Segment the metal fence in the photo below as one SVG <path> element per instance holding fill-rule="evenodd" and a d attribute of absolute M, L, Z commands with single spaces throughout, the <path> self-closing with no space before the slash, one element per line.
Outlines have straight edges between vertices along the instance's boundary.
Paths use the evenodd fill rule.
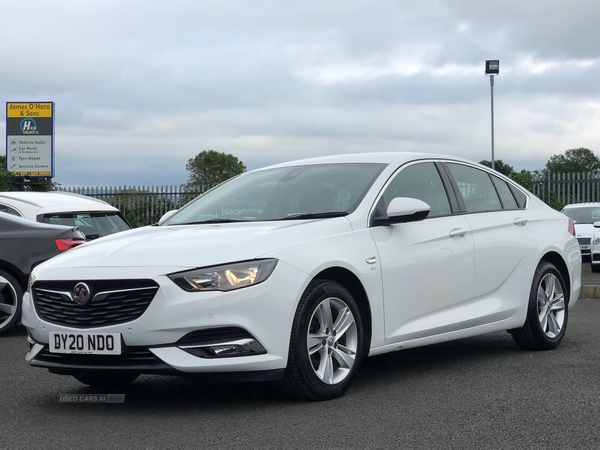
<path fill-rule="evenodd" d="M 179 208 L 205 191 L 205 187 L 199 186 L 181 185 L 177 186 L 144 186 L 100 187 L 59 187 L 58 190 L 81 194 L 101 199 L 107 202 L 121 210 L 129 222 L 136 227 L 156 223 L 164 213 L 170 210 Z M 568 203 L 594 202 L 600 202 L 600 173 L 550 173 L 543 172 L 535 174 L 530 184 L 525 185 L 532 193 L 551 206 L 559 210 Z"/>
<path fill-rule="evenodd" d="M 89 196 L 103 200 L 119 209 L 134 228 L 158 222 L 161 216 L 169 210 L 178 209 L 205 191 L 204 187 L 198 186 L 178 185 L 180 186 L 144 186 L 88 187 L 58 187 L 57 190 Z"/>
<path fill-rule="evenodd" d="M 542 173 L 533 178 L 531 187 L 529 187 L 534 194 L 548 204 L 558 209 L 567 204 L 587 202 L 600 202 L 600 173 L 589 173 Z"/>

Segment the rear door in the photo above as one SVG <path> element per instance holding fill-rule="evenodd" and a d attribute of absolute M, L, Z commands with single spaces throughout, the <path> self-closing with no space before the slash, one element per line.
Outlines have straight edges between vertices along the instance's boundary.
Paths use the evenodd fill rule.
<path fill-rule="evenodd" d="M 527 300 L 535 266 L 535 257 L 536 239 L 525 203 L 515 196 L 515 190 L 504 180 L 488 172 L 466 164 L 448 162 L 445 166 L 453 181 L 460 205 L 471 230 L 475 249 L 476 272 L 475 277 L 475 307 L 478 325 L 493 322 L 511 317 Z"/>

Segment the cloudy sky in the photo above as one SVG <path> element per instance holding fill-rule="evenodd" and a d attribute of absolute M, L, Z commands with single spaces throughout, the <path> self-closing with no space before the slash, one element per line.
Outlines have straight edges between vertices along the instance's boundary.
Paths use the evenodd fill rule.
<path fill-rule="evenodd" d="M 187 180 L 186 161 L 205 149 L 234 154 L 250 169 L 288 160 L 328 154 L 380 151 L 416 151 L 450 154 L 474 160 L 490 159 L 490 82 L 484 74 L 485 59 L 500 59 L 500 73 L 495 80 L 495 156 L 519 170 L 543 168 L 549 157 L 571 148 L 586 147 L 600 154 L 600 4 L 599 0 L 329 0 L 166 0 L 4 0 L 0 6 L 0 102 L 55 101 L 55 181 L 67 186 L 184 184 Z M 1 120 L 0 131 L 5 135 L 5 120 Z"/>

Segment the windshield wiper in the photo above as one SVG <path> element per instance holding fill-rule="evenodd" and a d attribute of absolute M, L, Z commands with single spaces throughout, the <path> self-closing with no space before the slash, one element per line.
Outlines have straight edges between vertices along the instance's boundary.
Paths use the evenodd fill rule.
<path fill-rule="evenodd" d="M 215 218 L 211 219 L 205 220 L 180 223 L 170 223 L 167 225 L 186 225 L 207 224 L 231 223 L 245 222 L 247 222 L 250 220 L 242 219 L 230 219 L 218 218 Z"/>
<path fill-rule="evenodd" d="M 277 220 L 294 220 L 315 219 L 341 217 L 348 215 L 348 212 L 344 211 L 332 211 L 334 212 L 312 213 L 296 213 Z"/>

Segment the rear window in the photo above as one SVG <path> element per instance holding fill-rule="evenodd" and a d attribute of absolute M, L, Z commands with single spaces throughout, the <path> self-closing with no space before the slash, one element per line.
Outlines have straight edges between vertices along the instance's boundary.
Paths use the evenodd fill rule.
<path fill-rule="evenodd" d="M 1 204 L 0 205 L 0 212 L 4 212 L 15 216 L 22 217 L 20 213 L 15 209 L 7 205 Z"/>
<path fill-rule="evenodd" d="M 90 240 L 105 236 L 130 229 L 130 227 L 120 214 L 116 213 L 58 213 L 56 214 L 47 214 L 43 216 L 43 223 L 72 226 L 77 226 L 81 232 L 85 234 L 87 240 Z"/>

